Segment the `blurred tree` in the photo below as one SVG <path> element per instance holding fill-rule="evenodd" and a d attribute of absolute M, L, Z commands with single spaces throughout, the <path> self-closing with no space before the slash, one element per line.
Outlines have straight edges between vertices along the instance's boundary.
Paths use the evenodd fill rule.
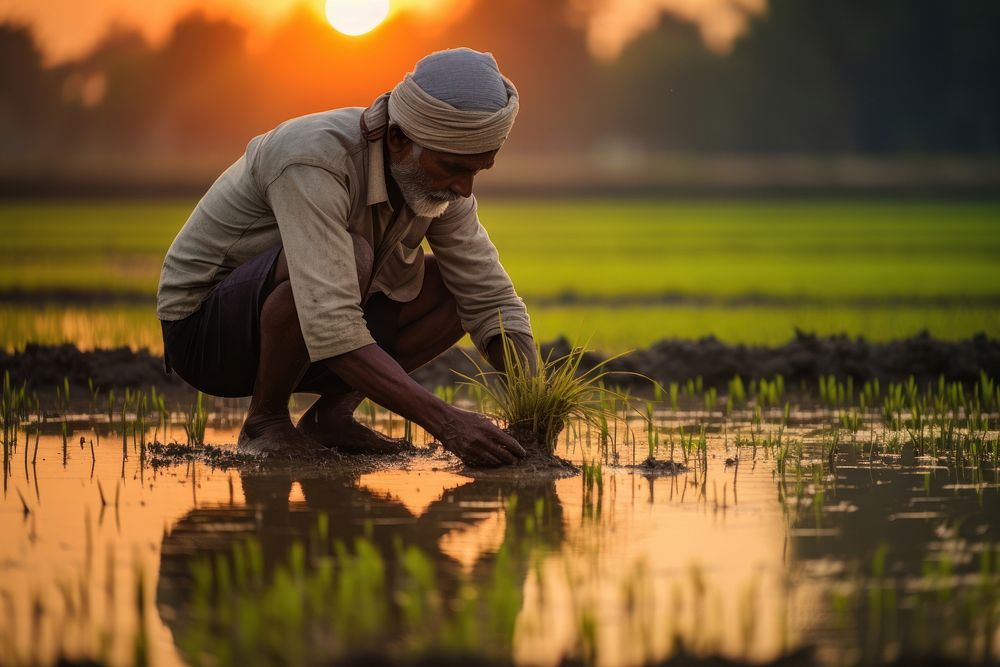
<path fill-rule="evenodd" d="M 506 0 L 502 3 L 480 0 L 440 38 L 438 48 L 465 46 L 494 53 L 502 70 L 517 85 L 522 105 L 511 138 L 511 149 L 532 151 L 556 148 L 568 149 L 584 147 L 596 128 L 598 115 L 594 113 L 600 101 L 600 92 L 596 87 L 596 67 L 587 50 L 585 31 L 582 22 L 574 22 L 573 5 L 567 0 Z"/>
<path fill-rule="evenodd" d="M 105 152 L 111 150 L 132 150 L 141 145 L 147 129 L 156 96 L 149 74 L 153 51 L 139 31 L 114 23 L 90 52 L 78 60 L 60 65 L 53 69 L 53 76 L 59 84 L 61 105 L 55 111 L 58 118 L 48 135 L 48 151 Z"/>
<path fill-rule="evenodd" d="M 36 148 L 38 139 L 44 124 L 46 112 L 56 105 L 42 65 L 42 57 L 31 28 L 25 25 L 14 23 L 2 23 L 0 27 L 0 62 L 4 63 L 0 71 L 0 150 L 7 155 Z"/>
<path fill-rule="evenodd" d="M 1000 154 L 1000 87 L 994 82 L 1000 67 L 1000 1 L 985 0 L 770 0 L 767 11 L 750 18 L 747 32 L 723 55 L 707 49 L 696 27 L 664 11 L 655 28 L 635 39 L 615 61 L 596 63 L 587 51 L 584 27 L 573 0 L 474 2 L 454 23 L 436 26 L 402 13 L 365 36 L 349 38 L 333 31 L 316 12 L 293 10 L 256 51 L 248 51 L 244 26 L 195 12 L 180 17 L 164 45 L 154 49 L 137 31 L 114 25 L 87 56 L 46 69 L 30 28 L 16 23 L 0 23 L 0 149 L 11 164 L 25 157 L 35 162 L 120 153 L 135 159 L 178 158 L 205 166 L 202 156 L 236 157 L 249 138 L 290 117 L 339 106 L 364 105 L 394 84 L 422 54 L 460 44 L 493 52 L 522 94 L 522 109 L 508 151 L 584 150 L 613 139 L 656 150 L 741 153 Z"/>
<path fill-rule="evenodd" d="M 1000 4 L 992 0 L 844 0 L 832 3 L 821 0 L 771 0 L 767 13 L 753 19 L 750 28 L 726 59 L 728 68 L 739 74 L 731 79 L 741 88 L 730 118 L 741 127 L 731 146 L 735 150 L 821 152 L 930 152 L 997 153 L 1000 124 L 1000 100 L 994 80 L 1000 65 Z"/>
<path fill-rule="evenodd" d="M 729 117 L 724 101 L 726 97 L 725 72 L 718 57 L 707 50 L 696 27 L 664 13 L 655 28 L 635 40 L 624 49 L 617 60 L 601 69 L 600 93 L 595 95 L 602 113 L 601 129 L 613 136 L 647 148 L 677 150 L 703 149 L 724 143 Z"/>
<path fill-rule="evenodd" d="M 154 57 L 151 67 L 152 99 L 157 102 L 151 114 L 147 140 L 152 148 L 204 152 L 227 147 L 234 151 L 247 141 L 245 122 L 247 94 L 255 86 L 255 74 L 246 47 L 246 29 L 240 25 L 225 19 L 211 19 L 197 11 L 186 15 L 179 20 L 166 44 Z"/>

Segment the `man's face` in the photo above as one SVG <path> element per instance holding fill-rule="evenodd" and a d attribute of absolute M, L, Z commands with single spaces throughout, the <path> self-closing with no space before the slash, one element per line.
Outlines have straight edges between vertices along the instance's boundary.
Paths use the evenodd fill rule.
<path fill-rule="evenodd" d="M 432 218 L 442 215 L 450 203 L 472 194 L 474 178 L 481 170 L 492 168 L 497 151 L 468 155 L 441 152 L 424 148 L 405 138 L 405 144 L 393 147 L 390 139 L 390 171 L 406 202 L 417 215 Z"/>

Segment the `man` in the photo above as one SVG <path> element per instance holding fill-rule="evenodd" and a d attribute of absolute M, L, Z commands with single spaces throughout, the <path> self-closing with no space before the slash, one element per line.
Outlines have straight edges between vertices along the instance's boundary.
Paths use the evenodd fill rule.
<path fill-rule="evenodd" d="M 251 141 L 244 155 L 223 173 L 199 203 L 166 254 L 157 297 L 157 311 L 163 327 L 165 363 L 195 388 L 219 396 L 253 396 L 237 443 L 241 451 L 256 453 L 295 453 L 328 446 L 343 451 L 396 451 L 401 444 L 366 428 L 352 418 L 364 396 L 422 426 L 467 464 L 490 466 L 509 464 L 525 454 L 522 448 L 484 416 L 445 404 L 407 375 L 456 343 L 466 331 L 495 368 L 503 370 L 501 323 L 523 356 L 536 363 L 528 315 L 479 220 L 472 191 L 475 175 L 490 167 L 511 129 L 518 107 L 518 93 L 489 54 L 458 48 L 428 55 L 390 92 L 379 97 L 370 107 L 338 109 L 294 119 Z M 293 427 L 287 407 L 292 392 L 319 393 L 319 398 Z M 426 238 L 434 256 L 424 256 L 420 243 Z"/>

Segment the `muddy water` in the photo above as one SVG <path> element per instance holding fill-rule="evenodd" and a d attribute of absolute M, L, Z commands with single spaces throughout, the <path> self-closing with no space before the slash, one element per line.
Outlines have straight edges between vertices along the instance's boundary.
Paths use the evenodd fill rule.
<path fill-rule="evenodd" d="M 679 444 L 659 443 L 658 459 L 688 460 L 687 473 L 655 477 L 626 466 L 647 456 L 646 434 L 634 424 L 635 445 L 603 450 L 585 429 L 567 429 L 559 453 L 578 463 L 606 458 L 600 481 L 588 487 L 580 476 L 558 479 L 468 472 L 440 450 L 385 462 L 216 469 L 196 459 L 154 466 L 142 456 L 131 433 L 123 439 L 103 417 L 69 418 L 66 439 L 50 422 L 40 438 L 21 432 L 9 459 L 0 521 L 0 663 L 53 660 L 60 654 L 106 657 L 116 665 L 134 662 L 138 636 L 155 666 L 190 663 L 194 630 L 192 564 L 207 555 L 224 554 L 251 537 L 259 543 L 266 568 L 285 561 L 293 543 L 313 540 L 318 522 L 328 522 L 329 539 L 349 544 L 364 538 L 390 564 L 401 556 L 400 545 L 417 547 L 434 566 L 436 592 L 446 608 L 456 607 L 464 582 L 495 582 L 503 571 L 514 605 L 508 612 L 513 634 L 501 652 L 522 664 L 553 664 L 566 655 L 592 656 L 599 664 L 635 664 L 675 652 L 680 643 L 695 651 L 764 661 L 801 646 L 814 646 L 821 663 L 840 664 L 935 648 L 969 657 L 1000 649 L 1000 633 L 983 621 L 985 611 L 997 611 L 996 545 L 1000 542 L 1000 487 L 995 469 L 886 455 L 866 456 L 864 445 L 842 444 L 833 468 L 821 448 L 832 418 L 825 413 L 800 414 L 781 437 L 797 445 L 779 467 L 780 448 L 735 446 L 752 428 L 738 419 L 722 422 L 697 413 L 663 414 L 660 423 L 671 434 L 708 425 L 706 451 L 685 456 Z M 232 415 L 215 415 L 205 440 L 230 446 L 237 437 Z M 401 436 L 402 423 L 381 420 L 378 425 Z M 175 424 L 165 437 L 184 441 L 183 428 Z"/>

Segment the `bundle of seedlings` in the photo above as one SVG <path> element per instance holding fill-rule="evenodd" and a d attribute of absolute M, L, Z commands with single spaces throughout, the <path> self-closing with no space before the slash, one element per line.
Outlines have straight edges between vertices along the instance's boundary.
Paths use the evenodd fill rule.
<path fill-rule="evenodd" d="M 527 454 L 519 465 L 535 469 L 558 469 L 577 472 L 576 466 L 555 454 L 557 439 L 571 421 L 578 421 L 598 428 L 619 417 L 606 407 L 621 395 L 605 387 L 602 380 L 610 373 L 603 368 L 620 355 L 609 358 L 586 370 L 580 368 L 587 349 L 575 346 L 565 355 L 554 357 L 550 353 L 543 362 L 537 349 L 534 359 L 527 359 L 509 336 L 502 332 L 504 371 L 486 371 L 470 357 L 477 370 L 476 377 L 460 374 L 464 384 L 487 398 L 486 412 L 506 425 L 503 429 L 523 446 Z"/>

